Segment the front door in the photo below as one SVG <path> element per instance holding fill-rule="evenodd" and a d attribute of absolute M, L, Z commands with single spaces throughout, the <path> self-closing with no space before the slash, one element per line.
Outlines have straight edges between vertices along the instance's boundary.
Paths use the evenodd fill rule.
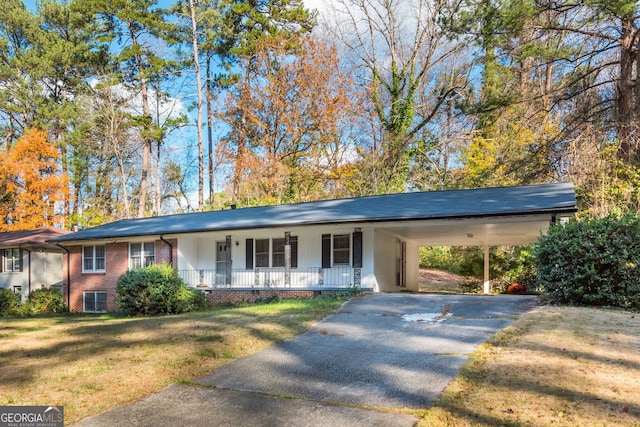
<path fill-rule="evenodd" d="M 226 279 L 226 273 L 227 251 L 226 241 L 220 241 L 216 243 L 216 285 L 225 285 Z"/>

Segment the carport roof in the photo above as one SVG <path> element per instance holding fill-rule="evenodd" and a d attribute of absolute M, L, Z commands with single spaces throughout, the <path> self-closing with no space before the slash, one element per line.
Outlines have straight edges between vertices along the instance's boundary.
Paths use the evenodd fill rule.
<path fill-rule="evenodd" d="M 573 183 L 555 183 L 539 185 L 461 190 L 418 192 L 340 199 L 281 205 L 192 213 L 144 218 L 121 220 L 54 238 L 49 241 L 56 242 L 110 239 L 139 236 L 163 235 L 307 225 L 359 223 L 448 219 L 460 219 L 525 215 L 574 213 L 577 209 Z"/>

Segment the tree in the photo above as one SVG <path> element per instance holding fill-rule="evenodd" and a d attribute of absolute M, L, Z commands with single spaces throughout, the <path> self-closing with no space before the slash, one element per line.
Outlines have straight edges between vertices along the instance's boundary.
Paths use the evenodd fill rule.
<path fill-rule="evenodd" d="M 375 120 L 368 133 L 370 140 L 367 150 L 361 150 L 362 154 L 370 158 L 362 163 L 368 174 L 360 180 L 369 193 L 403 192 L 407 182 L 416 143 L 424 140 L 435 117 L 447 102 L 467 87 L 466 74 L 457 75 L 453 78 L 440 78 L 445 70 L 460 70 L 454 65 L 455 54 L 465 46 L 462 40 L 450 41 L 450 29 L 458 9 L 462 7 L 463 2 L 455 0 L 416 1 L 380 0 L 339 0 L 333 12 L 331 27 L 332 31 L 344 45 L 355 69 L 361 77 L 360 83 L 368 95 L 368 111 Z"/>
<path fill-rule="evenodd" d="M 226 112 L 222 117 L 229 125 L 231 130 L 221 146 L 221 154 L 234 164 L 235 174 L 242 174 L 236 202 L 243 204 L 264 203 L 280 203 L 324 198 L 336 189 L 341 167 L 346 163 L 339 157 L 348 149 L 343 138 L 350 125 L 350 120 L 356 109 L 354 100 L 349 91 L 351 83 L 340 67 L 335 46 L 328 46 L 321 40 L 306 36 L 298 42 L 285 37 L 265 39 L 251 62 L 252 77 L 244 80 L 228 98 Z M 241 146 L 245 151 L 242 156 L 237 155 Z M 292 49 L 292 43 L 300 44 Z"/>
<path fill-rule="evenodd" d="M 47 134 L 42 130 L 30 129 L 16 142 L 15 146 L 0 155 L 0 187 L 3 196 L 0 205 L 0 216 L 4 218 L 0 226 L 0 230 L 18 230 L 57 225 L 64 226 L 64 217 L 57 212 L 57 204 L 64 202 L 69 193 L 67 177 L 61 173 L 59 165 L 60 156 L 54 144 L 47 140 Z"/>
<path fill-rule="evenodd" d="M 202 18 L 198 16 L 200 11 L 197 7 L 197 2 L 193 0 L 189 0 L 184 2 L 179 2 L 174 9 L 180 15 L 187 18 L 189 23 L 187 32 L 191 47 L 192 54 L 189 62 L 193 64 L 195 77 L 195 87 L 197 96 L 196 105 L 196 123 L 198 156 L 198 210 L 201 211 L 204 206 L 204 152 L 203 129 L 203 110 L 204 104 L 201 74 L 199 46 L 201 41 L 199 23 Z"/>
<path fill-rule="evenodd" d="M 557 59 L 571 61 L 573 65 L 562 86 L 564 97 L 559 102 L 571 100 L 582 91 L 595 92 L 599 95 L 593 104 L 588 107 L 586 119 L 590 122 L 603 117 L 615 130 L 619 145 L 618 152 L 620 158 L 627 163 L 637 164 L 640 160 L 639 146 L 640 130 L 640 81 L 637 76 L 640 65 L 640 4 L 633 0 L 583 0 L 575 2 L 540 2 L 541 13 L 548 13 L 552 18 L 537 27 L 557 36 L 569 35 L 575 48 L 567 50 L 568 54 Z"/>
<path fill-rule="evenodd" d="M 481 132 L 474 136 L 469 144 L 462 149 L 462 161 L 464 165 L 459 172 L 457 185 L 468 188 L 474 188 L 492 186 L 503 186 L 522 185 L 547 182 L 553 178 L 549 164 L 550 156 L 547 150 L 551 142 L 555 140 L 559 133 L 558 126 L 548 121 L 540 124 L 530 121 L 523 120 L 523 108 L 516 106 L 502 108 L 499 114 L 495 114 L 492 123 L 484 127 Z"/>
<path fill-rule="evenodd" d="M 482 77 L 478 100 L 470 112 L 477 118 L 473 139 L 466 151 L 466 159 L 471 161 L 465 167 L 461 182 L 465 185 L 483 185 L 485 178 L 489 183 L 510 182 L 528 182 L 571 179 L 576 182 L 583 206 L 592 213 L 605 214 L 620 208 L 638 210 L 637 194 L 631 190 L 638 177 L 638 104 L 640 91 L 637 76 L 640 47 L 640 6 L 634 0 L 602 1 L 598 0 L 523 2 L 481 0 L 459 12 L 462 31 L 473 35 L 480 49 Z M 611 152 L 617 152 L 617 160 L 611 157 Z"/>
<path fill-rule="evenodd" d="M 122 0 L 111 1 L 101 0 L 92 0 L 78 5 L 79 9 L 93 17 L 96 35 L 110 45 L 118 40 L 117 65 L 124 84 L 140 93 L 140 112 L 134 118 L 138 125 L 142 142 L 142 156 L 138 208 L 138 217 L 144 217 L 147 211 L 147 201 L 150 184 L 149 178 L 153 143 L 161 141 L 164 132 L 153 121 L 150 104 L 151 84 L 166 78 L 175 68 L 176 64 L 165 55 L 159 55 L 155 45 L 157 41 L 170 42 L 174 41 L 175 28 L 167 19 L 167 11 L 158 7 L 156 0 L 138 0 L 134 1 Z"/>

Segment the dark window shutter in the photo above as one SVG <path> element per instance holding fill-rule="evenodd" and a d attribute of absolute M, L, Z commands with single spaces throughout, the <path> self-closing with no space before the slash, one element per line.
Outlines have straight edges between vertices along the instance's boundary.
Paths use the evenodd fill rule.
<path fill-rule="evenodd" d="M 291 267 L 293 268 L 297 268 L 298 266 L 298 237 L 296 236 L 291 236 L 290 240 L 291 250 Z"/>
<path fill-rule="evenodd" d="M 331 234 L 322 234 L 322 268 L 331 268 Z"/>
<path fill-rule="evenodd" d="M 253 239 L 246 239 L 246 269 L 248 270 L 252 270 L 253 268 L 253 252 L 254 254 L 253 245 Z"/>
<path fill-rule="evenodd" d="M 357 231 L 353 233 L 353 268 L 362 268 L 363 255 L 362 238 L 362 231 Z"/>

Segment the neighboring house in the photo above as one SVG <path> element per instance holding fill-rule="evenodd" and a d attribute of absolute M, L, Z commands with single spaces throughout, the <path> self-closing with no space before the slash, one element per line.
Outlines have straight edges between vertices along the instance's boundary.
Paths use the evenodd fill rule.
<path fill-rule="evenodd" d="M 63 280 L 63 249 L 55 244 L 47 243 L 47 240 L 66 235 L 69 231 L 51 228 L 36 229 L 5 232 L 0 232 L 0 288 L 9 289 L 20 295 L 22 301 L 26 301 L 30 292 L 36 289 L 44 287 L 58 287 L 62 292 Z"/>
<path fill-rule="evenodd" d="M 483 246 L 487 255 L 489 246 L 527 244 L 533 242 L 553 223 L 569 217 L 576 211 L 575 192 L 572 183 L 482 189 L 408 193 L 227 210 L 122 220 L 55 238 L 51 241 L 67 248 L 69 256 L 66 293 L 71 311 L 115 311 L 115 288 L 118 277 L 130 269 L 154 263 L 172 263 L 188 284 L 206 291 L 212 301 L 246 299 L 251 300 L 273 292 L 303 295 L 353 287 L 375 292 L 418 291 L 419 246 Z M 488 292 L 488 256 L 486 256 L 485 292 Z"/>

